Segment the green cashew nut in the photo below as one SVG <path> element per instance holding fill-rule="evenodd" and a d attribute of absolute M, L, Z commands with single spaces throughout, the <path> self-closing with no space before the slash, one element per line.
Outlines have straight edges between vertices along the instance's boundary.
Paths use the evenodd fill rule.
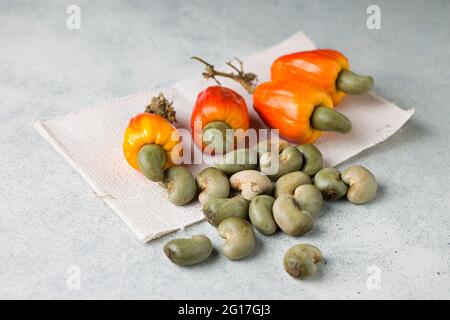
<path fill-rule="evenodd" d="M 276 222 L 282 231 L 289 235 L 294 236 L 299 236 L 304 234 L 311 230 L 313 226 L 313 216 L 309 212 L 301 210 L 297 205 L 293 196 L 283 195 L 276 199 L 273 205 L 273 215 Z"/>
<path fill-rule="evenodd" d="M 301 169 L 303 162 L 303 158 L 301 153 L 297 148 L 292 146 L 288 146 L 280 153 L 278 157 L 271 152 L 267 152 L 263 154 L 260 158 L 260 171 L 269 176 L 272 180 L 276 180 L 282 176 L 290 172 L 297 171 Z"/>
<path fill-rule="evenodd" d="M 349 70 L 342 70 L 339 74 L 336 82 L 336 86 L 338 90 L 352 95 L 365 93 L 373 87 L 374 83 L 374 79 L 370 76 L 365 76 L 359 75 Z"/>
<path fill-rule="evenodd" d="M 234 145 L 234 134 L 230 126 L 224 122 L 220 121 L 215 121 L 210 123 L 209 123 L 204 127 L 202 135 L 202 142 L 212 151 L 222 153 L 232 149 Z"/>
<path fill-rule="evenodd" d="M 302 279 L 315 274 L 317 270 L 317 265 L 323 258 L 321 251 L 316 247 L 312 245 L 308 244 L 299 244 L 290 248 L 286 253 L 284 257 L 284 268 L 287 273 L 294 278 L 298 278 Z"/>
<path fill-rule="evenodd" d="M 227 218 L 235 216 L 244 219 L 248 218 L 249 205 L 249 201 L 241 197 L 233 197 L 235 198 L 223 199 L 213 199 L 209 201 L 204 204 L 202 210 L 208 222 L 216 228 L 221 222 Z"/>
<path fill-rule="evenodd" d="M 267 152 L 271 152 L 273 146 L 277 147 L 278 151 L 278 153 L 281 153 L 285 148 L 289 146 L 289 144 L 287 141 L 280 139 L 275 140 L 277 141 L 265 140 L 261 141 L 257 144 L 253 146 L 252 150 L 256 151 L 259 157 L 260 156 Z"/>
<path fill-rule="evenodd" d="M 215 164 L 215 167 L 223 172 L 228 175 L 231 175 L 237 172 L 245 170 L 252 170 L 257 168 L 258 157 L 256 151 L 243 148 L 242 149 L 238 149 L 228 152 L 223 158 L 220 162 Z"/>
<path fill-rule="evenodd" d="M 165 254 L 173 263 L 181 266 L 185 266 L 197 264 L 207 259 L 213 251 L 213 247 L 211 242 L 209 238 L 203 235 L 196 235 L 189 239 L 185 239 L 181 238 L 172 240 L 165 244 L 164 249 Z"/>
<path fill-rule="evenodd" d="M 249 208 L 249 217 L 252 224 L 262 233 L 266 235 L 273 234 L 277 230 L 277 226 L 273 216 L 272 210 L 273 204 L 275 200 L 273 197 L 266 195 L 259 195 L 254 198 L 251 202 Z"/>
<path fill-rule="evenodd" d="M 347 194 L 347 199 L 351 202 L 355 204 L 362 204 L 367 202 L 371 200 L 375 195 L 377 191 L 377 182 L 375 176 L 367 169 L 365 167 L 354 165 L 346 169 L 342 175 L 342 179 L 349 187 Z"/>
<path fill-rule="evenodd" d="M 137 163 L 140 171 L 150 180 L 155 182 L 159 182 L 163 180 L 164 176 L 164 171 L 166 160 L 167 155 L 165 150 L 161 146 L 154 144 L 146 144 L 140 148 L 137 157 Z"/>
<path fill-rule="evenodd" d="M 197 185 L 195 180 L 193 176 L 189 170 L 182 166 L 173 166 L 165 171 L 165 175 L 162 184 L 168 189 L 169 201 L 177 205 L 184 205 L 188 203 L 195 197 L 197 190 Z"/>
<path fill-rule="evenodd" d="M 322 193 L 324 199 L 329 200 L 333 200 L 338 199 L 344 196 L 347 192 L 347 187 L 341 179 L 340 173 L 337 169 L 331 168 L 324 168 L 317 173 L 314 178 L 314 184 Z"/>
<path fill-rule="evenodd" d="M 298 186 L 307 184 L 311 184 L 312 182 L 311 178 L 305 173 L 300 171 L 295 171 L 282 176 L 276 181 L 275 186 L 275 199 L 284 194 L 290 195 L 294 195 L 294 191 Z"/>
<path fill-rule="evenodd" d="M 210 200 L 215 199 L 225 198 L 229 197 L 230 187 L 228 179 L 223 172 L 218 169 L 210 167 L 199 172 L 196 178 L 197 184 L 201 192 L 199 195 L 199 202 L 203 205 Z"/>
<path fill-rule="evenodd" d="M 223 246 L 223 252 L 226 257 L 231 260 L 235 260 L 242 259 L 250 255 L 255 247 L 256 243 L 256 237 L 252 225 L 246 220 L 236 217 L 230 217 L 221 222 L 218 228 L 219 235 L 226 240 Z"/>
<path fill-rule="evenodd" d="M 272 190 L 272 183 L 270 179 L 265 175 L 258 171 L 254 170 L 245 170 L 233 174 L 230 178 L 230 183 L 231 187 L 235 190 L 241 191 L 242 196 L 246 199 L 250 201 L 258 195 L 263 194 L 269 194 Z"/>
<path fill-rule="evenodd" d="M 303 157 L 303 166 L 301 170 L 310 176 L 314 176 L 323 166 L 323 158 L 322 154 L 318 148 L 311 144 L 305 144 L 301 145 L 298 145 L 297 148 L 301 153 Z"/>
<path fill-rule="evenodd" d="M 311 116 L 310 121 L 312 127 L 317 130 L 324 131 L 330 131 L 342 133 L 347 133 L 351 131 L 352 125 L 350 120 L 344 115 L 330 108 L 320 106 L 316 106 Z"/>
<path fill-rule="evenodd" d="M 294 193 L 294 197 L 297 204 L 300 209 L 308 212 L 314 217 L 318 215 L 323 205 L 323 197 L 321 192 L 318 188 L 311 184 L 305 184 L 307 185 L 302 185 L 296 188 Z"/>

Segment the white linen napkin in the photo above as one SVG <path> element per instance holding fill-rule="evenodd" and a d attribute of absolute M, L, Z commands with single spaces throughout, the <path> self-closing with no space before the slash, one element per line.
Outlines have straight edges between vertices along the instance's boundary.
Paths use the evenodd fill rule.
<path fill-rule="evenodd" d="M 125 160 L 122 151 L 123 135 L 130 118 L 142 111 L 153 96 L 162 91 L 169 100 L 173 101 L 177 114 L 177 127 L 189 128 L 191 111 L 193 107 L 198 93 L 209 85 L 214 85 L 212 81 L 206 82 L 199 73 L 195 76 L 179 82 L 169 87 L 145 92 L 104 102 L 98 105 L 84 109 L 77 113 L 37 122 L 33 125 L 43 137 L 78 171 L 94 190 L 122 219 L 141 241 L 148 241 L 202 220 L 203 216 L 198 201 L 183 207 L 174 206 L 167 199 L 166 191 L 157 184 L 150 181 L 130 167 Z M 337 108 L 351 119 L 353 126 L 351 133 L 345 135 L 333 134 L 326 134 L 315 144 L 322 150 L 327 166 L 333 166 L 387 139 L 403 125 L 414 113 L 414 109 L 404 110 L 372 93 L 361 96 L 347 96 Z M 269 79 L 270 66 L 273 60 L 281 55 L 297 51 L 310 50 L 315 48 L 313 42 L 300 31 L 286 40 L 274 46 L 249 56 L 243 59 L 246 71 L 257 73 L 260 83 Z M 245 96 L 249 109 L 253 126 L 266 128 L 252 108 L 251 97 L 237 84 L 231 81 L 224 80 L 222 84 L 233 89 Z M 197 172 L 206 165 L 191 165 L 193 172 Z"/>

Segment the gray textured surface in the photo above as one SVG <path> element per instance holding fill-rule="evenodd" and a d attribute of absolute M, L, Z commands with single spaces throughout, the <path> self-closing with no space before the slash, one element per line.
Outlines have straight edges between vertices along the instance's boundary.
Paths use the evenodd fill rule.
<path fill-rule="evenodd" d="M 284 298 L 288 299 L 335 298 L 450 298 L 450 199 L 447 179 L 450 173 L 449 136 L 450 2 L 446 1 L 286 1 L 151 1 L 78 1 L 30 2 L 0 0 L 0 180 L 0 298 Z M 378 93 L 406 108 L 415 107 L 416 113 L 411 121 L 391 139 L 348 162 L 364 164 L 375 172 L 382 186 L 375 202 L 365 206 L 353 206 L 345 202 L 329 204 L 312 232 L 300 240 L 278 234 L 272 237 L 259 237 L 259 245 L 253 258 L 231 263 L 218 253 L 203 266 L 181 269 L 171 265 L 161 252 L 163 243 L 175 234 L 143 246 L 137 239 L 80 177 L 31 127 L 33 120 L 75 112 L 81 107 L 143 90 L 199 71 L 197 64 L 189 62 L 188 57 L 196 53 L 218 63 L 235 55 L 241 56 L 276 43 L 302 29 L 320 46 L 340 49 L 348 55 L 354 68 L 370 72 L 375 78 Z M 289 246 L 300 241 L 307 241 L 319 245 L 327 259 L 318 276 L 305 282 L 293 281 L 282 271 L 281 257 Z M 382 30 L 371 31 L 366 28 L 366 7 L 373 3 L 379 3 L 382 15 Z M 71 31 L 66 28 L 66 7 L 73 2 L 82 9 L 81 31 Z M 179 233 L 183 235 L 206 233 L 219 248 L 221 241 L 209 225 L 202 223 Z M 379 291 L 367 284 L 373 265 L 380 269 Z M 74 290 L 70 284 L 72 264 L 81 270 L 80 289 Z"/>

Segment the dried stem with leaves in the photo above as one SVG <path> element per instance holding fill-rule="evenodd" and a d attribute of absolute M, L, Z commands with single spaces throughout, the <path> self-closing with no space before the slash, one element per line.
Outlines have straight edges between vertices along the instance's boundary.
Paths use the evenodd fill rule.
<path fill-rule="evenodd" d="M 152 98 L 150 104 L 146 106 L 145 112 L 150 113 L 157 114 L 168 120 L 171 124 L 176 122 L 176 116 L 175 118 L 176 113 L 173 107 L 173 102 L 166 99 L 163 93 L 161 93 L 157 96 Z"/>

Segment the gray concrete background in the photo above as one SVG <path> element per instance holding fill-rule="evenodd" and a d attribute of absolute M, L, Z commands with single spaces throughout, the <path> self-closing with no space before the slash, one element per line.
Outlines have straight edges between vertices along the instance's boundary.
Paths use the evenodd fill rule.
<path fill-rule="evenodd" d="M 450 238 L 449 155 L 450 1 L 95 1 L 14 1 L 0 0 L 0 249 L 0 298 L 238 298 L 259 299 L 362 298 L 450 298 Z M 296 239 L 278 234 L 272 237 L 259 237 L 259 244 L 253 258 L 231 263 L 218 253 L 202 266 L 182 269 L 170 264 L 161 251 L 164 243 L 175 234 L 143 246 L 108 206 L 95 196 L 87 184 L 31 127 L 33 120 L 75 112 L 85 106 L 137 92 L 199 72 L 199 66 L 187 60 L 193 53 L 217 62 L 244 55 L 277 43 L 301 29 L 321 47 L 336 48 L 346 53 L 355 69 L 370 73 L 376 78 L 376 92 L 406 108 L 417 108 L 413 119 L 388 141 L 347 162 L 364 164 L 375 172 L 382 186 L 376 200 L 368 206 L 353 206 L 343 201 L 327 205 L 314 230 L 302 239 Z M 318 275 L 307 281 L 295 281 L 283 272 L 281 260 L 288 247 L 302 240 L 318 245 L 327 258 Z M 371 31 L 366 28 L 366 9 L 371 3 L 381 6 L 382 30 Z M 71 4 L 78 4 L 82 10 L 81 30 L 71 31 L 66 28 L 66 7 Z M 209 225 L 203 223 L 176 234 L 181 236 L 206 233 L 218 249 L 222 242 Z M 77 269 L 80 273 L 80 288 L 76 286 Z"/>

